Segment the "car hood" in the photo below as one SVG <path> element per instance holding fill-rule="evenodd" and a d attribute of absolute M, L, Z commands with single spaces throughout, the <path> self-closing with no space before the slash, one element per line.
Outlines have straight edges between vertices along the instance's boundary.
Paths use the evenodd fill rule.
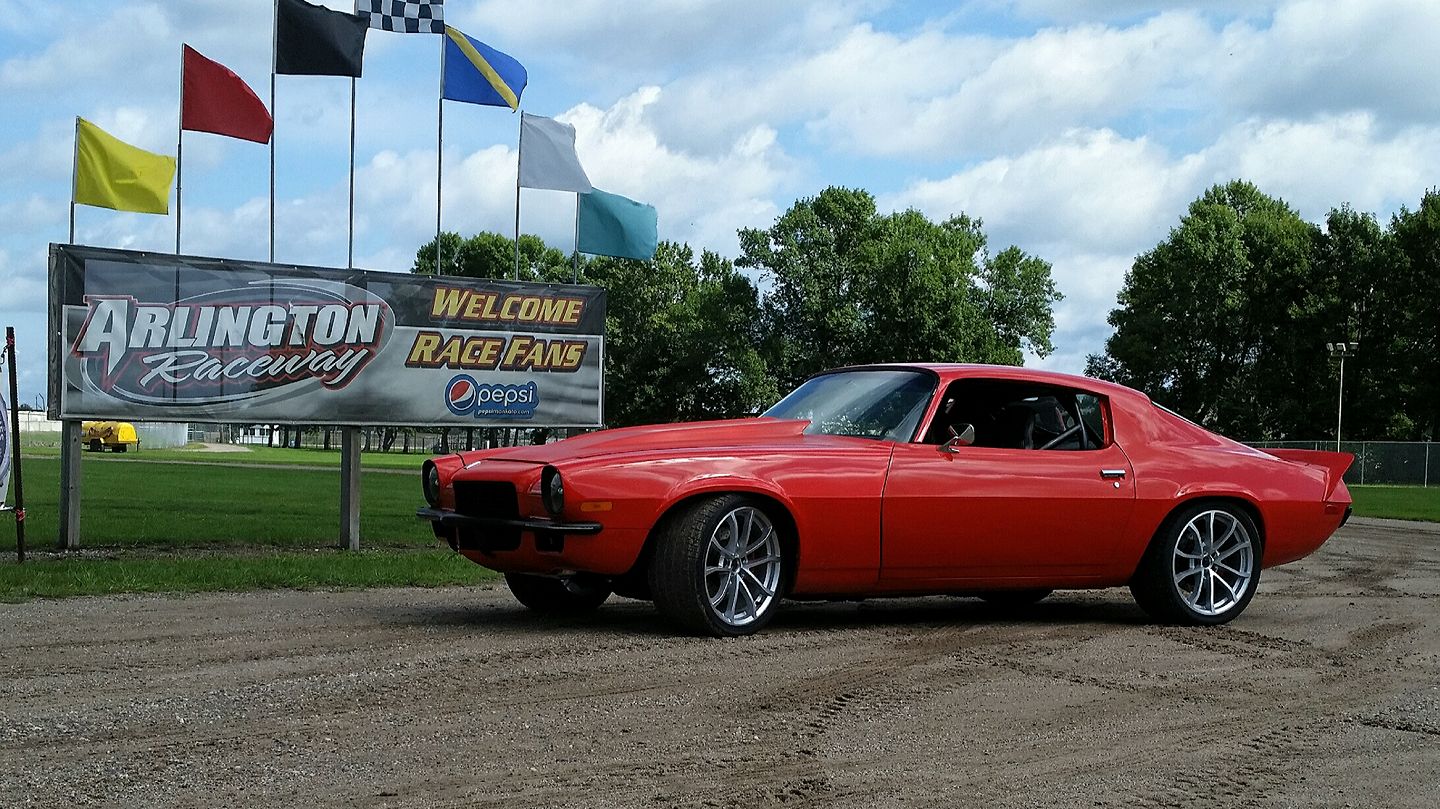
<path fill-rule="evenodd" d="M 748 418 L 732 420 L 641 426 L 598 431 L 543 445 L 518 446 L 485 452 L 482 459 L 538 463 L 553 463 L 605 455 L 644 451 L 784 444 L 797 444 L 804 440 L 804 430 L 810 422 L 804 420 L 786 420 L 770 418 Z"/>

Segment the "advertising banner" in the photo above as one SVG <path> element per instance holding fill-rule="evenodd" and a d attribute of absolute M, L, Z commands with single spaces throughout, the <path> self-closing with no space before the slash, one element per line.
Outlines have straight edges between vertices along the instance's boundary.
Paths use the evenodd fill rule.
<path fill-rule="evenodd" d="M 596 426 L 602 423 L 605 290 L 590 286 L 527 283 L 282 265 L 52 244 L 50 252 L 51 416 L 57 418 L 397 426 Z"/>

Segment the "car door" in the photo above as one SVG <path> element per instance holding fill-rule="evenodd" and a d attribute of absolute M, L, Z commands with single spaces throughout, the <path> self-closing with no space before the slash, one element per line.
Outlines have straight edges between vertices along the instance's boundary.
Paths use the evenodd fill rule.
<path fill-rule="evenodd" d="M 893 452 L 882 504 L 881 579 L 891 581 L 983 579 L 1082 575 L 1099 569 L 1131 518 L 1136 490 L 1133 469 L 1122 448 L 1106 438 L 1105 445 L 1084 450 L 942 445 L 922 443 L 897 444 Z"/>

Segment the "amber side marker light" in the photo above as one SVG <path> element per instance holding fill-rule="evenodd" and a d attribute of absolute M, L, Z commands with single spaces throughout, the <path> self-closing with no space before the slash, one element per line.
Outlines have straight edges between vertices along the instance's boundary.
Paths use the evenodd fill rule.
<path fill-rule="evenodd" d="M 612 510 L 613 504 L 611 501 L 585 501 L 580 504 L 580 512 L 607 512 Z"/>

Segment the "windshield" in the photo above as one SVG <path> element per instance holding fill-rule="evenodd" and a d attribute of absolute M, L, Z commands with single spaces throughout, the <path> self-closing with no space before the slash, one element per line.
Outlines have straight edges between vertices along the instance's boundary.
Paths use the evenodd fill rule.
<path fill-rule="evenodd" d="M 762 415 L 776 418 L 810 420 L 806 434 L 840 435 L 910 442 L 927 404 L 933 395 L 937 380 L 932 374 L 917 371 L 884 369 L 840 372 L 822 375 L 808 380 Z"/>

